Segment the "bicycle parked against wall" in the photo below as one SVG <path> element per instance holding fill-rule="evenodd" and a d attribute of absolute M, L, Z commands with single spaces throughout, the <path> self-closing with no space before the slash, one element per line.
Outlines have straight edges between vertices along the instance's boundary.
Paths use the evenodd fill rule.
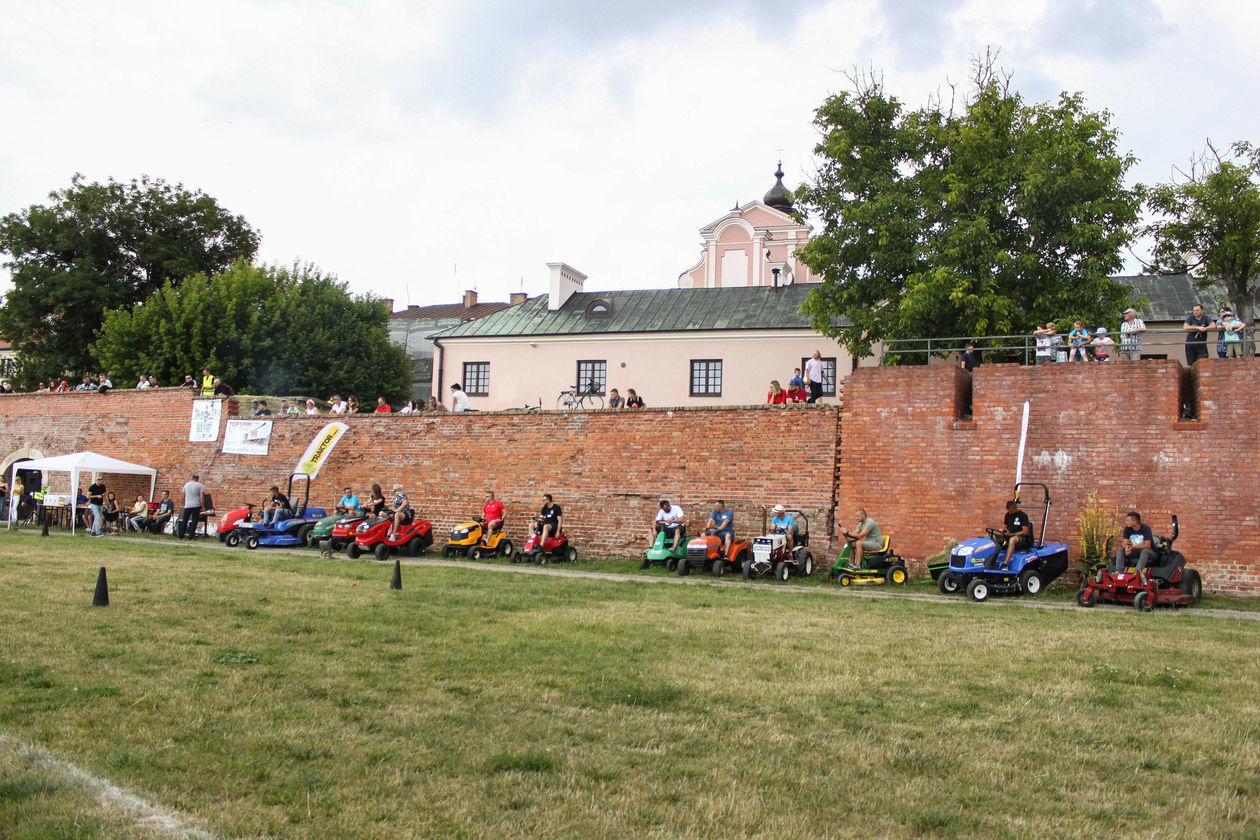
<path fill-rule="evenodd" d="M 557 399 L 557 409 L 566 411 L 573 410 L 596 410 L 603 409 L 605 405 L 603 396 L 599 394 L 596 386 L 593 382 L 588 389 L 583 389 L 577 385 L 561 391 Z"/>

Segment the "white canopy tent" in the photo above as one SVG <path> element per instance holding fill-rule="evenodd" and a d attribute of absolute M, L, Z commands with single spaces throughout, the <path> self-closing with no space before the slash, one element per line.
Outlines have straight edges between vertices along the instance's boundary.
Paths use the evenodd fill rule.
<path fill-rule="evenodd" d="M 48 458 L 17 461 L 11 467 L 10 487 L 16 486 L 18 471 L 65 472 L 70 473 L 71 503 L 72 511 L 74 506 L 74 494 L 81 474 L 130 474 L 149 475 L 151 485 L 149 497 L 152 498 L 156 480 L 156 469 L 131 463 L 89 451 L 85 451 Z M 9 509 L 6 519 L 11 524 L 15 519 L 19 500 L 16 494 L 10 494 Z M 75 515 L 71 514 L 71 531 L 75 530 Z"/>

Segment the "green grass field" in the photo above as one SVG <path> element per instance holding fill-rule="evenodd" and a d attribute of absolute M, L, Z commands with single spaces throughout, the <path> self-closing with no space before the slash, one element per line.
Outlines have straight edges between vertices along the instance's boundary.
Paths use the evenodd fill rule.
<path fill-rule="evenodd" d="M 690 586 L 424 565 L 404 567 L 404 589 L 389 591 L 390 565 L 203 545 L 0 533 L 0 839 L 167 836 L 16 745 L 43 750 L 223 838 L 960 837 L 1260 837 L 1260 622 L 1192 611 L 1043 610 L 1017 604 L 878 598 L 770 583 Z M 112 606 L 89 607 L 99 565 L 108 566 Z"/>

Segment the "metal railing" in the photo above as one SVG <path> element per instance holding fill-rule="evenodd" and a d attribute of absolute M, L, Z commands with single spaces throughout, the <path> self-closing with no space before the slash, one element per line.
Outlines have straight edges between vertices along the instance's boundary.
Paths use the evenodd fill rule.
<path fill-rule="evenodd" d="M 969 343 L 981 354 L 980 362 L 1014 362 L 1028 365 L 1036 362 L 1038 336 L 1028 335 L 960 336 L 885 340 L 880 347 L 879 365 L 916 364 L 931 364 L 934 358 L 955 361 Z M 1179 328 L 1149 328 L 1142 334 L 1140 357 L 1175 359 L 1184 362 L 1185 331 Z M 1248 327 L 1241 341 L 1227 345 L 1227 352 L 1236 346 L 1238 355 L 1254 355 L 1254 337 Z M 1108 334 L 1115 342 L 1108 347 L 1110 360 L 1119 360 L 1123 337 L 1118 330 Z M 1052 348 L 1056 354 L 1063 354 L 1055 361 L 1068 361 L 1071 350 L 1066 333 L 1058 333 L 1064 344 Z M 1207 343 L 1209 357 L 1218 357 L 1217 329 L 1212 328 Z M 1086 345 L 1086 359 L 1093 359 L 1093 347 Z"/>

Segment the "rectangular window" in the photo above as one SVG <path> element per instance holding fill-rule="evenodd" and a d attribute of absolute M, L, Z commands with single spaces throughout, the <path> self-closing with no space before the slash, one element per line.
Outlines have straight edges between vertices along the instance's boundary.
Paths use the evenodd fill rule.
<path fill-rule="evenodd" d="M 464 362 L 463 367 L 463 379 L 462 386 L 464 391 L 470 396 L 489 396 L 489 362 Z"/>
<path fill-rule="evenodd" d="M 709 396 L 722 396 L 722 359 L 690 360 L 690 395 L 694 397 Z"/>
<path fill-rule="evenodd" d="M 821 357 L 820 361 L 823 367 L 824 377 L 822 396 L 835 397 L 837 392 L 837 357 Z M 801 359 L 801 369 L 803 373 L 806 369 L 806 364 L 809 360 L 809 357 Z"/>
<path fill-rule="evenodd" d="M 578 360 L 577 365 L 577 377 L 575 383 L 581 393 L 592 393 L 604 396 L 606 388 L 606 360 Z"/>

